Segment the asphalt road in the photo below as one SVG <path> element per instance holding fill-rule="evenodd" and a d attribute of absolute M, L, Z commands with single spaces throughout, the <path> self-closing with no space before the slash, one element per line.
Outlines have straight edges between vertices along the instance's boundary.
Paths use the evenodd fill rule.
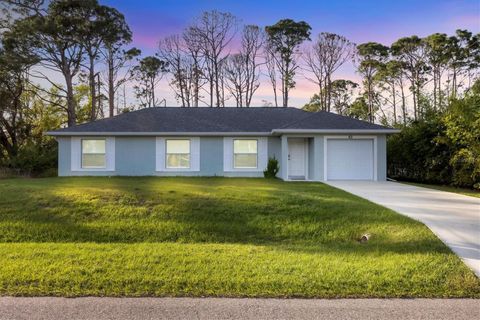
<path fill-rule="evenodd" d="M 164 319 L 269 319 L 320 319 L 324 320 L 335 319 L 420 319 L 424 320 L 461 319 L 480 319 L 480 300 L 468 299 L 345 299 L 331 300 L 315 299 L 311 300 L 303 299 L 238 299 L 216 298 L 97 298 L 93 297 L 77 298 L 56 298 L 42 297 L 36 298 L 0 297 L 0 320 L 8 320 L 23 319 L 34 320 L 43 319 L 47 320 L 60 319 L 76 320 L 125 319 L 133 320 Z"/>

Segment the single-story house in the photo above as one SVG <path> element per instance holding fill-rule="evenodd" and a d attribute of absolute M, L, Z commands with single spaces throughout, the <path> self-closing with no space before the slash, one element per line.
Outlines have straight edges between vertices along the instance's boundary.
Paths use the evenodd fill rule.
<path fill-rule="evenodd" d="M 58 142 L 58 172 L 60 176 L 100 175 L 105 176 L 204 176 L 261 177 L 269 159 L 275 157 L 280 163 L 279 177 L 285 180 L 309 180 L 314 181 L 337 180 L 386 180 L 386 136 L 398 130 L 327 112 L 310 113 L 296 108 L 254 107 L 246 108 L 208 108 L 154 107 L 126 113 L 112 117 L 49 132 Z"/>

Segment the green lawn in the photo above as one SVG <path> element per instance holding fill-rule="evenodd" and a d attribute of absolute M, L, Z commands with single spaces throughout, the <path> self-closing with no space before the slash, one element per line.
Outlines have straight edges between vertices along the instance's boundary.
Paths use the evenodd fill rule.
<path fill-rule="evenodd" d="M 320 183 L 285 182 L 260 179 L 193 178 L 49 178 L 0 180 L 0 295 L 105 296 L 184 296 L 281 297 L 480 297 L 480 280 L 444 245 L 423 225 L 382 207 Z M 372 235 L 369 243 L 361 244 L 356 240 L 367 231 Z"/>
<path fill-rule="evenodd" d="M 421 187 L 433 189 L 443 191 L 449 192 L 456 193 L 469 196 L 476 197 L 480 198 L 480 191 L 464 188 L 460 188 L 449 186 L 439 185 L 425 184 L 419 183 L 405 182 L 401 182 L 403 183 Z"/>

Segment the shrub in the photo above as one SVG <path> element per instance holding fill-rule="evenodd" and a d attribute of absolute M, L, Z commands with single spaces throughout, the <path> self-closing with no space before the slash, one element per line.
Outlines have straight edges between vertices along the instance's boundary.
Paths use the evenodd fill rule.
<path fill-rule="evenodd" d="M 266 178 L 275 178 L 277 174 L 279 171 L 279 165 L 278 161 L 274 156 L 273 158 L 269 158 L 266 170 L 263 171 L 265 179 Z"/>

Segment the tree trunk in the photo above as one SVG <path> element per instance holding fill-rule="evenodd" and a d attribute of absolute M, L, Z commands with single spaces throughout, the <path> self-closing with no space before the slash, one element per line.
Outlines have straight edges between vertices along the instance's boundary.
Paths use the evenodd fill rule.
<path fill-rule="evenodd" d="M 327 77 L 327 82 L 326 99 L 326 108 L 329 113 L 331 110 L 331 79 L 329 74 Z"/>
<path fill-rule="evenodd" d="M 403 82 L 404 81 L 400 80 L 400 84 L 402 100 L 402 104 L 403 122 L 404 126 L 406 126 L 406 103 L 404 91 Z"/>
<path fill-rule="evenodd" d="M 275 107 L 278 107 L 278 102 L 277 93 L 276 84 L 272 84 L 273 91 L 274 93 L 274 97 Z"/>
<path fill-rule="evenodd" d="M 90 55 L 89 56 L 89 84 L 90 88 L 91 104 L 91 109 L 90 120 L 93 121 L 96 119 L 96 109 L 97 97 L 96 93 L 95 76 L 95 61 L 94 56 Z"/>
<path fill-rule="evenodd" d="M 220 107 L 221 100 L 220 97 L 220 92 L 219 79 L 219 75 L 218 64 L 215 60 L 214 67 L 214 73 L 215 87 L 216 103 L 216 107 Z"/>
<path fill-rule="evenodd" d="M 113 117 L 114 115 L 115 104 L 114 99 L 115 99 L 114 78 L 114 74 L 113 57 L 113 53 L 110 48 L 108 54 L 108 89 L 109 111 L 109 117 Z"/>
<path fill-rule="evenodd" d="M 151 84 L 151 98 L 150 107 L 154 107 L 155 105 L 155 91 L 154 78 L 152 78 L 151 81 L 150 86 Z"/>
<path fill-rule="evenodd" d="M 64 73 L 65 78 L 66 82 L 67 94 L 67 119 L 68 127 L 74 126 L 76 123 L 76 106 L 74 96 L 72 80 L 72 76 L 68 73 Z"/>
<path fill-rule="evenodd" d="M 417 106 L 416 93 L 416 89 L 415 82 L 412 78 L 411 84 L 412 88 L 412 92 L 414 112 L 414 120 L 417 121 Z"/>
<path fill-rule="evenodd" d="M 434 67 L 433 70 L 433 82 L 434 86 L 433 91 L 433 103 L 434 109 L 436 112 L 437 108 L 437 67 Z"/>
<path fill-rule="evenodd" d="M 441 82 L 442 76 L 441 78 L 441 74 L 439 71 L 438 82 L 438 103 L 439 109 L 442 109 L 442 95 Z"/>
<path fill-rule="evenodd" d="M 392 81 L 392 96 L 393 104 L 394 122 L 395 126 L 397 124 L 397 120 L 396 103 L 396 96 L 395 83 L 396 82 Z"/>

